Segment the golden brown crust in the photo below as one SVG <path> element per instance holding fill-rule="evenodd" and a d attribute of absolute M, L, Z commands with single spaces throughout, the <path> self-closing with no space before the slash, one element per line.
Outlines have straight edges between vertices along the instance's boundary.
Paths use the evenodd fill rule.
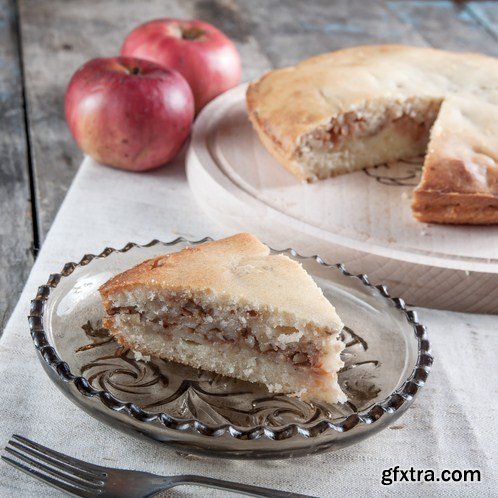
<path fill-rule="evenodd" d="M 412 209 L 414 217 L 419 221 L 429 223 L 464 224 L 470 224 L 474 225 L 483 224 L 498 224 L 498 198 L 490 195 L 447 193 L 436 191 L 419 191 L 414 193 L 412 204 Z"/>
<path fill-rule="evenodd" d="M 99 288 L 106 311 L 113 307 L 112 300 L 113 295 L 141 288 L 155 292 L 162 292 L 195 295 L 209 295 L 216 299 L 264 309 L 268 309 L 281 313 L 291 313 L 299 319 L 311 321 L 324 328 L 336 325 L 340 331 L 342 325 L 333 307 L 310 276 L 305 271 L 300 264 L 281 254 L 271 256 L 269 248 L 252 235 L 247 233 L 242 233 L 221 240 L 205 243 L 176 252 L 150 259 L 112 278 Z"/>
<path fill-rule="evenodd" d="M 248 109 L 249 117 L 258 136 L 261 141 L 270 154 L 291 173 L 301 181 L 306 181 L 306 176 L 302 171 L 289 156 L 276 138 L 271 135 L 271 132 L 259 118 L 258 113 L 250 109 L 248 104 Z"/>
<path fill-rule="evenodd" d="M 262 97 L 260 94 L 261 84 L 268 78 L 272 76 L 273 72 L 272 70 L 261 77 L 258 81 L 250 83 L 247 89 L 246 96 L 246 106 L 249 117 L 255 129 L 260 137 L 265 137 L 272 149 L 281 157 L 289 160 L 292 151 L 289 143 L 283 143 L 287 138 L 286 134 L 273 133 L 273 119 L 268 119 L 268 117 L 262 117 L 260 110 L 259 110 Z"/>
<path fill-rule="evenodd" d="M 204 270 L 213 262 L 208 256 L 214 254 L 216 261 L 221 253 L 221 258 L 228 258 L 230 254 L 261 256 L 269 255 L 269 249 L 250 233 L 241 233 L 219 241 L 207 242 L 199 245 L 186 248 L 181 251 L 167 254 L 146 260 L 135 266 L 113 277 L 100 287 L 99 291 L 104 301 L 104 305 L 107 309 L 110 295 L 138 285 L 146 285 L 154 287 L 167 287 L 180 288 L 186 285 L 209 288 L 217 285 L 220 276 L 215 273 Z"/>

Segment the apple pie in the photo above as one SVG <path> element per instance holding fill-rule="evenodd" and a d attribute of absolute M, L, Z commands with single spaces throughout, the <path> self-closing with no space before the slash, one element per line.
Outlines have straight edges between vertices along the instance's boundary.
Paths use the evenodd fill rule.
<path fill-rule="evenodd" d="M 310 182 L 392 161 L 406 159 L 427 153 L 421 181 L 413 196 L 412 205 L 414 217 L 425 222 L 477 224 L 498 224 L 498 149 L 496 138 L 498 127 L 498 86 L 494 83 L 498 77 L 498 59 L 474 53 L 456 53 L 426 48 L 386 45 L 356 47 L 314 57 L 295 66 L 271 71 L 247 88 L 247 105 L 250 119 L 263 144 L 277 160 L 299 179 Z"/>
<path fill-rule="evenodd" d="M 282 254 L 270 254 L 270 249 L 252 235 L 243 233 L 224 239 L 195 246 L 148 260 L 112 278 L 100 288 L 105 312 L 104 324 L 119 343 L 135 352 L 158 357 L 242 380 L 265 384 L 270 392 L 298 395 L 303 399 L 335 403 L 347 400 L 337 381 L 337 374 L 343 363 L 339 357 L 344 345 L 338 337 L 343 325 L 334 308 L 299 263 Z"/>

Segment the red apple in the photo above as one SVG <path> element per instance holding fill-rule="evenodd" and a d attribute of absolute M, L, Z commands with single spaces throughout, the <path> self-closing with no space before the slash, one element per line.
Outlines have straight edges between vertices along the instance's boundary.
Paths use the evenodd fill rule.
<path fill-rule="evenodd" d="M 241 76 L 241 64 L 239 55 L 235 46 L 231 40 L 216 28 L 208 23 L 198 20 L 190 21 L 166 18 L 150 21 L 136 28 L 127 36 L 121 49 L 121 55 L 139 57 L 178 71 L 183 75 L 190 85 L 194 94 L 196 113 L 207 103 L 221 93 L 239 84 Z"/>
<path fill-rule="evenodd" d="M 95 58 L 78 69 L 71 79 L 65 95 L 65 107 L 66 121 L 75 140 L 83 151 L 99 162 L 127 170 L 140 171 L 158 167 L 173 158 L 189 135 L 194 115 L 194 99 L 189 85 L 179 73 L 148 61 L 128 57 Z"/>

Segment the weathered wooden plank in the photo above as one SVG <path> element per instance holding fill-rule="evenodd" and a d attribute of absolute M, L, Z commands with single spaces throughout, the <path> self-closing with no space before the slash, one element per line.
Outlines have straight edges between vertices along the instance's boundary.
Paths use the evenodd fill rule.
<path fill-rule="evenodd" d="M 467 10 L 477 21 L 487 31 L 498 41 L 498 6 L 496 1 L 481 1 L 479 2 L 473 2 L 466 5 Z"/>
<path fill-rule="evenodd" d="M 33 240 L 26 133 L 25 134 L 22 88 L 17 31 L 17 18 L 14 0 L 0 0 L 0 259 L 1 263 L 0 280 L 0 336 L 21 291 L 33 261 L 32 248 Z"/>
<path fill-rule="evenodd" d="M 132 28 L 145 21 L 159 17 L 178 17 L 183 18 L 202 17 L 226 31 L 235 39 L 244 61 L 243 77 L 248 80 L 269 68 L 269 64 L 259 51 L 254 39 L 249 33 L 249 28 L 229 1 L 213 1 L 173 0 L 166 2 L 159 0 L 142 3 L 131 0 L 123 1 L 95 1 L 83 2 L 74 1 L 20 0 L 20 4 L 24 62 L 26 75 L 26 90 L 29 106 L 29 121 L 39 214 L 40 238 L 44 238 L 83 157 L 72 140 L 65 124 L 63 112 L 63 97 L 66 86 L 72 74 L 82 63 L 91 58 L 116 55 L 125 36 Z"/>
<path fill-rule="evenodd" d="M 412 28 L 401 21 L 387 9 L 382 1 L 368 2 L 361 0 L 337 0 L 333 2 L 322 0 L 310 2 L 279 0 L 281 1 L 253 0 L 247 3 L 243 0 L 236 0 L 242 15 L 252 25 L 252 35 L 257 39 L 261 49 L 268 57 L 274 66 L 286 66 L 313 55 L 350 46 L 366 44 L 377 44 L 393 42 L 421 45 L 426 44 L 425 40 Z"/>
<path fill-rule="evenodd" d="M 211 23 L 216 26 L 229 36 L 236 44 L 241 56 L 243 68 L 242 78 L 245 82 L 256 78 L 266 71 L 272 68 L 272 64 L 265 54 L 255 37 L 253 31 L 253 25 L 250 18 L 243 13 L 237 4 L 230 0 L 199 0 L 192 3 L 192 7 L 190 11 L 190 17 L 204 20 Z"/>
<path fill-rule="evenodd" d="M 474 51 L 482 52 L 494 56 L 498 56 L 498 45 L 494 36 L 481 25 L 469 9 L 474 9 L 476 4 L 458 3 L 447 1 L 432 1 L 410 0 L 408 1 L 388 1 L 387 5 L 390 11 L 403 23 L 411 26 L 432 46 L 449 50 Z M 498 13 L 498 3 L 488 7 L 488 11 Z"/>

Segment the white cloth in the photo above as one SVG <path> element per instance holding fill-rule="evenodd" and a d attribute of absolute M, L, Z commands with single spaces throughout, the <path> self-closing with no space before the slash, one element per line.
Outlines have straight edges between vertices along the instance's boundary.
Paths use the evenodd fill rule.
<path fill-rule="evenodd" d="M 201 474 L 318 496 L 385 496 L 394 495 L 495 496 L 498 488 L 497 461 L 497 370 L 496 355 L 498 351 L 497 317 L 426 310 L 419 310 L 420 320 L 428 326 L 436 361 L 427 385 L 408 412 L 392 427 L 358 444 L 336 452 L 284 461 L 223 461 L 213 458 L 185 457 L 153 442 L 142 441 L 106 426 L 77 408 L 49 380 L 36 357 L 28 329 L 27 318 L 30 299 L 35 295 L 37 286 L 45 283 L 50 272 L 59 271 L 65 262 L 79 259 L 84 253 L 99 252 L 106 246 L 121 247 L 128 241 L 147 242 L 154 238 L 169 240 L 181 235 L 191 238 L 226 236 L 232 232 L 206 217 L 196 204 L 187 186 L 182 157 L 176 163 L 148 174 L 133 174 L 102 167 L 85 160 L 48 235 L 17 306 L 0 341 L 0 444 L 2 448 L 13 433 L 20 434 L 65 453 L 97 464 L 148 471 L 165 475 L 183 473 Z M 381 484 L 382 470 L 397 466 L 403 469 L 480 469 L 481 483 L 395 483 L 387 487 Z M 0 497 L 63 496 L 56 491 L 0 462 Z M 173 490 L 167 496 L 227 496 L 218 491 L 190 487 Z M 263 240 L 270 241 L 264 234 L 258 234 Z"/>

